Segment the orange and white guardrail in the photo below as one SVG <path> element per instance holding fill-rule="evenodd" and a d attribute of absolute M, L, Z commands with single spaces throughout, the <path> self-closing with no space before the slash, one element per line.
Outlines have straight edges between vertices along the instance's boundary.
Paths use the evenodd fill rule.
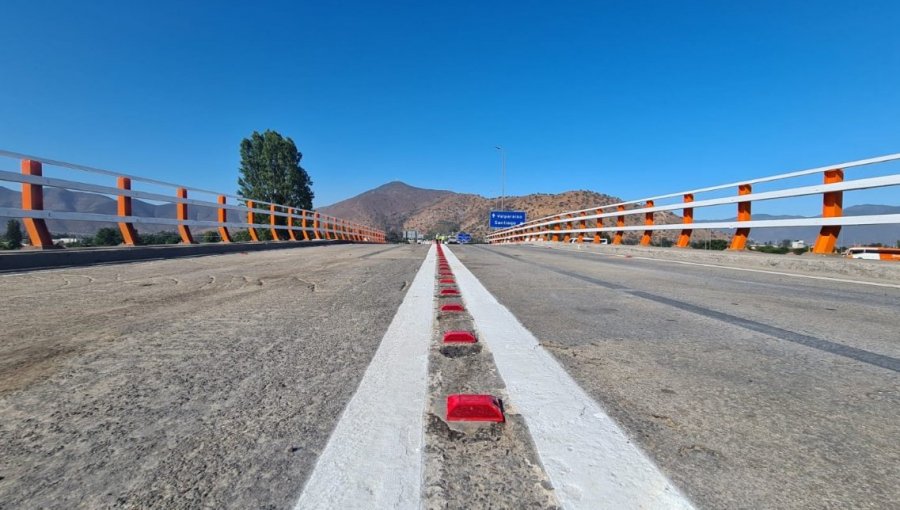
<path fill-rule="evenodd" d="M 622 244 L 624 232 L 631 231 L 642 232 L 640 245 L 650 245 L 653 231 L 681 230 L 675 246 L 684 248 L 689 246 L 693 230 L 735 229 L 729 249 L 744 250 L 751 229 L 777 227 L 816 226 L 821 228 L 812 252 L 820 254 L 833 254 L 842 225 L 861 225 L 900 224 L 900 214 L 879 214 L 852 216 L 842 216 L 843 193 L 847 191 L 900 186 L 900 173 L 852 180 L 844 180 L 844 171 L 848 169 L 900 160 L 900 153 L 884 156 L 803 170 L 783 174 L 612 204 L 585 209 L 558 213 L 495 232 L 487 236 L 489 243 L 500 243 L 544 240 L 548 241 L 567 242 L 572 239 L 583 243 L 587 234 L 593 234 L 593 243 L 600 243 L 600 232 L 613 232 L 612 244 Z M 822 194 L 822 217 L 761 220 L 752 220 L 751 204 L 755 201 L 796 198 Z M 823 174 L 823 184 L 788 188 L 772 191 L 752 192 L 753 185 L 816 174 Z M 694 209 L 737 203 L 737 216 L 735 221 L 718 221 L 694 222 Z M 654 212 L 683 210 L 682 223 L 655 224 Z M 695 195 L 737 188 L 737 195 L 695 201 Z M 643 224 L 626 226 L 626 216 L 643 216 Z M 681 197 L 681 202 L 662 205 L 656 205 L 660 201 Z M 615 226 L 603 227 L 603 218 L 615 218 Z"/>
<path fill-rule="evenodd" d="M 0 150 L 0 161 L 19 160 L 21 172 L 14 172 L 0 167 L 0 182 L 21 183 L 21 208 L 0 207 L 0 217 L 22 218 L 32 245 L 38 248 L 51 248 L 54 244 L 45 221 L 52 219 L 118 223 L 125 244 L 132 246 L 139 242 L 135 224 L 169 225 L 176 226 L 183 244 L 195 244 L 191 228 L 215 228 L 224 244 L 233 241 L 229 229 L 246 229 L 254 243 L 260 240 L 258 229 L 269 229 L 274 240 L 299 241 L 330 240 L 367 243 L 385 243 L 385 233 L 375 228 L 312 211 L 269 202 L 247 199 L 243 197 L 80 165 L 12 152 Z M 85 212 L 48 210 L 44 207 L 43 190 L 45 186 L 117 197 L 117 215 Z M 176 218 L 163 218 L 134 215 L 132 200 L 136 198 L 150 201 L 174 203 L 176 207 Z M 45 166 L 99 176 L 116 178 L 116 187 L 73 180 L 47 177 L 43 175 Z M 189 206 L 201 206 L 217 209 L 217 221 L 189 220 Z M 157 188 L 174 189 L 174 195 L 132 189 L 137 184 Z M 188 198 L 188 192 L 215 197 L 214 201 Z M 255 215 L 268 217 L 268 223 L 256 223 Z M 227 204 L 229 198 L 235 204 Z"/>

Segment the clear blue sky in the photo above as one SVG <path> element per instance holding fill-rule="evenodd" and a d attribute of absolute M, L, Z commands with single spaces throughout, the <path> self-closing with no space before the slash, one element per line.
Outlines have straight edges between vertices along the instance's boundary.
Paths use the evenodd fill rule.
<path fill-rule="evenodd" d="M 304 154 L 303 163 L 313 178 L 319 207 L 393 180 L 419 186 L 496 196 L 500 194 L 498 143 L 507 148 L 509 194 L 587 189 L 633 198 L 900 151 L 900 1 L 654 2 L 482 2 L 166 2 L 4 0 L 1 6 L 0 147 L 223 191 L 236 190 L 239 140 L 254 130 L 274 129 L 293 138 Z M 895 191 L 873 195 L 880 203 L 900 203 Z"/>

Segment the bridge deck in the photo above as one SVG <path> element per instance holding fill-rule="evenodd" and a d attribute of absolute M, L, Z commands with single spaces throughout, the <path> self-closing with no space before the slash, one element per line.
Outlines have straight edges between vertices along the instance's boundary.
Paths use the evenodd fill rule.
<path fill-rule="evenodd" d="M 427 247 L 345 245 L 0 275 L 4 298 L 0 321 L 0 508 L 39 507 L 293 507 L 360 382 L 416 275 L 423 270 Z M 900 389 L 900 288 L 615 256 L 609 250 L 502 246 L 453 246 L 448 249 L 497 298 L 696 506 L 703 508 L 889 507 L 900 498 L 895 475 L 900 464 Z M 436 407 L 446 388 L 505 392 L 487 341 L 477 358 L 443 358 L 435 350 L 438 320 L 433 336 L 416 340 L 431 344 L 428 391 L 427 467 L 423 497 L 426 507 L 467 507 L 466 495 L 479 494 L 479 506 L 514 501 L 537 508 L 554 504 L 553 488 L 532 460 L 541 455 L 540 445 L 529 442 L 527 421 L 514 398 L 506 402 L 509 421 L 478 445 L 463 433 L 441 432 L 459 444 L 434 443 Z M 492 444 L 504 447 L 505 457 L 492 450 L 505 473 L 484 460 Z M 481 452 L 479 458 L 452 457 L 454 449 Z M 435 490 L 437 486 L 468 488 L 466 494 Z M 531 468 L 527 487 L 512 479 Z M 434 467 L 450 458 L 453 470 Z M 472 379 L 449 379 L 456 371 Z"/>

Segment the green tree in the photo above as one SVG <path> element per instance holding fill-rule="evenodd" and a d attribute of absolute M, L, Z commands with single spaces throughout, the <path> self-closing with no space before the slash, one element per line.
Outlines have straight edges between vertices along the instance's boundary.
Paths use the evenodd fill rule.
<path fill-rule="evenodd" d="M 94 243 L 99 246 L 116 246 L 124 242 L 120 230 L 115 228 L 104 227 L 104 228 L 99 229 L 94 238 Z"/>
<path fill-rule="evenodd" d="M 5 237 L 7 249 L 18 249 L 22 246 L 23 236 L 19 221 L 15 219 L 10 219 L 7 223 Z"/>
<path fill-rule="evenodd" d="M 312 202 L 314 195 L 311 189 L 312 181 L 300 164 L 302 156 L 291 138 L 286 138 L 274 131 L 268 130 L 261 134 L 254 131 L 250 137 L 242 140 L 240 146 L 241 163 L 238 183 L 240 196 L 248 199 L 270 202 L 305 209 L 312 209 Z"/>

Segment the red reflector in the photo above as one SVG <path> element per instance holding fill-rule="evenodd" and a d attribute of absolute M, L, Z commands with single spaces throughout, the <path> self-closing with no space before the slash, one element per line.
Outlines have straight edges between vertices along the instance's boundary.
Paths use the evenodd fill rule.
<path fill-rule="evenodd" d="M 455 284 L 455 280 L 452 278 L 443 278 L 438 282 L 441 284 Z"/>
<path fill-rule="evenodd" d="M 443 296 L 456 296 L 460 295 L 459 291 L 457 289 L 447 288 L 448 289 L 443 289 L 440 291 L 440 295 Z"/>
<path fill-rule="evenodd" d="M 468 331 L 463 331 L 459 330 L 457 331 L 448 331 L 444 334 L 443 341 L 446 343 L 476 343 L 477 339 L 475 338 L 474 334 Z"/>
<path fill-rule="evenodd" d="M 451 304 L 442 305 L 439 311 L 446 312 L 460 312 L 464 311 L 464 307 L 460 304 L 451 303 Z"/>
<path fill-rule="evenodd" d="M 491 395 L 456 394 L 447 396 L 447 421 L 470 421 L 503 422 L 504 416 L 499 399 Z"/>
<path fill-rule="evenodd" d="M 438 275 L 443 278 L 444 277 L 452 277 L 453 275 L 454 274 L 450 271 L 439 271 Z"/>

